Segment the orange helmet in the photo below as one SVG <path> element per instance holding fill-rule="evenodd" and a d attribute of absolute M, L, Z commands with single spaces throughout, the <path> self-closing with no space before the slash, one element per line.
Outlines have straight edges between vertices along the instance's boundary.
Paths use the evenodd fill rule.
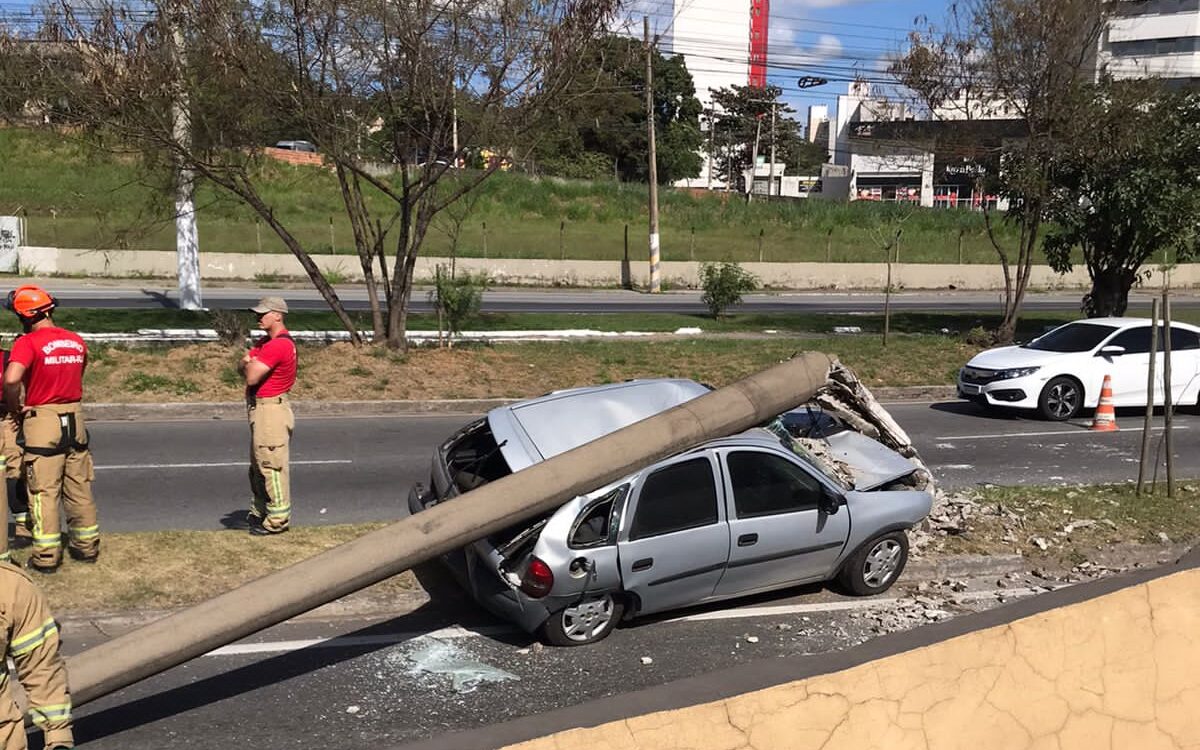
<path fill-rule="evenodd" d="M 58 301 L 41 287 L 34 285 L 23 285 L 8 293 L 6 307 L 14 312 L 18 317 L 27 319 L 48 313 L 56 307 Z"/>

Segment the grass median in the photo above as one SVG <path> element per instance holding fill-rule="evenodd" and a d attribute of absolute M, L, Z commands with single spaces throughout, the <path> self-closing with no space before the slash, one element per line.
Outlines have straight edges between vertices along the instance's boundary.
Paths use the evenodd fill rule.
<path fill-rule="evenodd" d="M 49 596 L 54 611 L 61 616 L 141 610 L 162 610 L 194 604 L 382 527 L 380 523 L 298 527 L 282 537 L 254 538 L 242 531 L 168 531 L 104 534 L 102 561 L 93 566 L 67 560 L 57 574 L 35 578 Z M 1103 551 L 1111 552 L 1129 544 L 1162 545 L 1161 533 L 1167 533 L 1173 543 L 1191 543 L 1200 538 L 1200 484 L 1180 483 L 1177 499 L 1168 499 L 1161 483 L 1156 494 L 1137 497 L 1128 485 L 1013 488 L 984 488 L 971 495 L 975 510 L 958 533 L 938 537 L 933 554 L 1023 554 L 1034 564 L 1078 564 Z M 420 587 L 413 575 L 407 572 L 372 587 L 368 591 L 386 606 L 390 600 Z M 24 561 L 29 550 L 15 550 L 14 559 Z M 1044 539 L 1048 549 L 1042 550 L 1033 540 Z"/>
<path fill-rule="evenodd" d="M 48 596 L 57 615 L 174 608 L 198 602 L 352 540 L 385 524 L 368 524 L 297 527 L 281 537 L 254 538 L 244 531 L 166 531 L 102 534 L 102 557 L 95 566 L 66 559 L 56 575 L 33 576 Z M 412 590 L 418 584 L 409 572 L 372 587 L 372 591 L 384 596 Z M 13 550 L 13 559 L 22 563 L 28 558 L 29 549 Z"/>

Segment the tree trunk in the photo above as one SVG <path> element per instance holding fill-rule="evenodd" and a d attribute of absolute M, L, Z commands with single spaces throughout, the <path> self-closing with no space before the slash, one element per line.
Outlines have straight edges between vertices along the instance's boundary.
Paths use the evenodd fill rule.
<path fill-rule="evenodd" d="M 1129 292 L 1136 279 L 1136 273 L 1123 267 L 1097 269 L 1093 274 L 1092 287 L 1089 293 L 1084 297 L 1082 306 L 1084 314 L 1089 317 L 1122 317 L 1127 309 Z"/>

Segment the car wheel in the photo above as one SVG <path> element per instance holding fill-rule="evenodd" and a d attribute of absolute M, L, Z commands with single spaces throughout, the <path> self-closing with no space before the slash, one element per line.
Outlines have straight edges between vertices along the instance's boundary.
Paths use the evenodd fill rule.
<path fill-rule="evenodd" d="M 894 531 L 877 537 L 864 544 L 847 560 L 838 577 L 838 583 L 850 593 L 859 596 L 867 596 L 882 593 L 892 586 L 902 573 L 907 561 L 909 545 L 905 531 Z"/>
<path fill-rule="evenodd" d="M 1040 414 L 1046 419 L 1052 421 L 1066 421 L 1077 415 L 1082 407 L 1084 396 L 1083 388 L 1079 382 L 1072 378 L 1064 376 L 1060 376 L 1049 381 L 1039 396 L 1038 406 Z"/>
<path fill-rule="evenodd" d="M 579 646 L 597 642 L 608 636 L 622 617 L 624 610 L 624 603 L 612 594 L 606 594 L 601 596 L 587 597 L 555 613 L 542 625 L 541 632 L 544 638 L 549 644 L 557 646 Z"/>

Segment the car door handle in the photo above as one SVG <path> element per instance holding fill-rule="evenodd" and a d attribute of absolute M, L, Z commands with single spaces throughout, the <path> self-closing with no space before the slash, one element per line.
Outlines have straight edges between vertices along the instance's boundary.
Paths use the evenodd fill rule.
<path fill-rule="evenodd" d="M 632 571 L 638 572 L 650 569 L 653 565 L 653 558 L 644 558 L 634 562 L 632 566 Z"/>
<path fill-rule="evenodd" d="M 749 534 L 745 534 L 738 537 L 737 544 L 740 547 L 747 547 L 755 545 L 758 540 L 758 534 L 754 533 Z"/>

